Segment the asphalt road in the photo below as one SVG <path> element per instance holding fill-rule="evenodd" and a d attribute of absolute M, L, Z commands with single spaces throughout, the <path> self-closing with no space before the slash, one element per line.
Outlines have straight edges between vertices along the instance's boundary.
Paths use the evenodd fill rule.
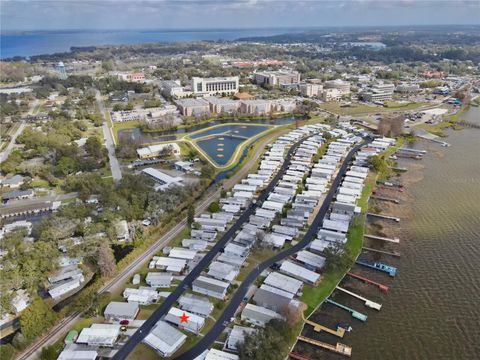
<path fill-rule="evenodd" d="M 149 261 L 153 255 L 181 232 L 187 224 L 185 217 L 174 227 L 160 238 L 145 252 L 113 278 L 102 288 L 99 291 L 99 293 L 112 292 L 123 286 L 126 281 L 137 271 Z M 54 343 L 62 338 L 67 331 L 72 328 L 79 319 L 81 314 L 76 313 L 75 316 L 69 316 L 62 320 L 27 349 L 16 358 L 19 360 L 30 360 L 38 358 L 41 348 Z M 241 168 L 234 176 L 224 181 L 223 186 L 226 190 L 232 187 L 241 179 L 249 173 L 251 168 L 261 156 L 266 146 L 275 138 L 289 131 L 285 131 L 268 135 L 261 139 L 258 147 L 255 153 Z M 211 202 L 219 198 L 222 190 L 217 190 L 204 199 L 196 208 L 196 213 L 201 213 L 205 211 Z"/>
<path fill-rule="evenodd" d="M 106 146 L 108 152 L 109 162 L 111 170 L 113 180 L 116 182 L 121 181 L 122 175 L 119 163 L 115 153 L 115 146 L 113 138 L 110 130 L 108 124 L 106 117 L 105 119 L 105 114 L 106 110 L 100 93 L 97 89 L 96 94 L 96 101 L 102 116 L 104 118 L 104 122 L 102 127 Z"/>
<path fill-rule="evenodd" d="M 134 349 L 149 333 L 156 324 L 170 309 L 176 302 L 186 289 L 190 288 L 193 282 L 205 269 L 219 252 L 224 248 L 228 241 L 232 239 L 235 234 L 254 212 L 258 204 L 265 200 L 276 185 L 287 169 L 291 158 L 295 151 L 303 140 L 300 140 L 290 148 L 283 164 L 275 177 L 263 191 L 258 198 L 256 204 L 252 204 L 217 242 L 209 252 L 202 258 L 198 264 L 185 278 L 178 286 L 164 301 L 136 332 L 130 338 L 127 342 L 114 356 L 113 360 L 125 359 Z M 212 336 L 212 342 L 217 338 Z"/>
<path fill-rule="evenodd" d="M 345 159 L 318 213 L 303 239 L 295 245 L 267 260 L 252 270 L 243 282 L 239 285 L 230 302 L 222 314 L 208 333 L 203 336 L 192 348 L 175 359 L 178 360 L 190 360 L 195 358 L 201 354 L 213 344 L 218 337 L 229 324 L 236 311 L 242 302 L 250 286 L 263 271 L 278 262 L 294 254 L 299 251 L 316 238 L 317 231 L 320 227 L 339 186 L 348 168 L 350 162 L 354 155 L 364 144 L 361 144 L 354 147 L 349 153 Z"/>

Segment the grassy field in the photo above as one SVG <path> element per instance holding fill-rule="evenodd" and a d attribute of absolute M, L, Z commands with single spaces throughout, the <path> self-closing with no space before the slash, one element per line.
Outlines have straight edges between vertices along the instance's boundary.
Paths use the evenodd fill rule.
<path fill-rule="evenodd" d="M 372 106 L 364 104 L 355 103 L 350 106 L 342 107 L 340 103 L 336 102 L 331 102 L 325 103 L 320 105 L 320 108 L 339 115 L 361 115 L 378 113 L 387 112 L 393 110 L 410 110 L 418 108 L 427 104 L 422 102 L 416 103 L 400 103 L 391 101 L 393 102 L 386 102 L 386 107 L 376 106 Z"/>

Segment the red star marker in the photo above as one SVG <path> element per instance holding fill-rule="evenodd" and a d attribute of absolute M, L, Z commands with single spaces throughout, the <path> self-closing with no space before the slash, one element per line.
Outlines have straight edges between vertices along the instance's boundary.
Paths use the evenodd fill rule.
<path fill-rule="evenodd" d="M 180 322 L 183 323 L 187 323 L 188 321 L 189 316 L 186 315 L 184 311 L 183 314 L 178 318 L 180 318 Z"/>

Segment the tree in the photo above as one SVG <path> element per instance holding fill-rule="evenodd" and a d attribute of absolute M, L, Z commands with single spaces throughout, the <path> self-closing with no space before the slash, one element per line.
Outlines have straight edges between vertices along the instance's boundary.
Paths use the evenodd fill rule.
<path fill-rule="evenodd" d="M 288 345 L 293 336 L 293 326 L 285 321 L 276 319 L 274 319 L 267 323 L 265 327 L 252 334 L 247 334 L 245 337 L 244 342 L 237 345 L 240 360 L 249 360 L 253 359 L 258 360 L 283 360 L 288 352 Z"/>
<path fill-rule="evenodd" d="M 101 275 L 106 277 L 110 277 L 114 275 L 117 269 L 113 252 L 111 248 L 107 242 L 102 242 L 100 245 L 97 256 L 97 262 Z"/>
<path fill-rule="evenodd" d="M 368 164 L 377 172 L 380 173 L 384 172 L 388 169 L 388 165 L 385 159 L 381 156 L 377 155 L 372 155 L 374 156 L 370 156 L 367 160 Z"/>
<path fill-rule="evenodd" d="M 192 227 L 193 222 L 194 224 L 195 210 L 194 205 L 190 204 L 188 208 L 187 217 L 187 222 L 189 227 Z"/>
<path fill-rule="evenodd" d="M 330 245 L 324 249 L 324 253 L 326 261 L 327 270 L 337 271 L 342 271 L 350 267 L 353 262 L 353 257 L 350 250 L 343 244 L 337 241 Z"/>
<path fill-rule="evenodd" d="M 94 136 L 90 136 L 85 143 L 85 150 L 89 156 L 90 155 L 98 161 L 103 160 L 105 153 L 104 149 L 105 150 L 107 150 L 103 147 L 102 143 L 98 137 Z"/>
<path fill-rule="evenodd" d="M 35 338 L 41 334 L 47 329 L 55 322 L 57 318 L 57 314 L 51 309 L 47 305 L 43 300 L 37 297 L 33 299 L 32 303 L 23 311 L 20 320 L 21 327 L 21 331 L 23 335 L 27 340 L 31 340 Z"/>
<path fill-rule="evenodd" d="M 208 207 L 209 212 L 214 213 L 216 213 L 220 211 L 220 204 L 218 202 L 214 201 L 215 202 L 210 203 L 209 208 Z"/>
<path fill-rule="evenodd" d="M 10 344 L 0 345 L 0 352 L 2 360 L 13 360 L 15 356 L 16 351 L 14 347 Z"/>

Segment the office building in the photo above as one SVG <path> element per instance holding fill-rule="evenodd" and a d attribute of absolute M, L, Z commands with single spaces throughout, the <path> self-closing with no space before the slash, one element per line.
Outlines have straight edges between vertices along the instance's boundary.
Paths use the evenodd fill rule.
<path fill-rule="evenodd" d="M 233 94 L 237 93 L 239 88 L 239 78 L 237 75 L 232 77 L 224 77 L 208 78 L 192 77 L 192 90 L 194 94 L 201 95 Z"/>
<path fill-rule="evenodd" d="M 256 84 L 263 85 L 279 86 L 281 85 L 298 84 L 300 81 L 300 75 L 297 71 L 283 70 L 278 71 L 272 71 L 256 72 L 254 75 L 254 80 Z"/>

